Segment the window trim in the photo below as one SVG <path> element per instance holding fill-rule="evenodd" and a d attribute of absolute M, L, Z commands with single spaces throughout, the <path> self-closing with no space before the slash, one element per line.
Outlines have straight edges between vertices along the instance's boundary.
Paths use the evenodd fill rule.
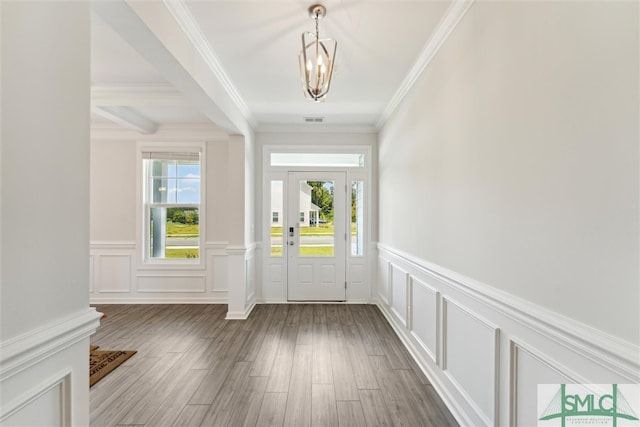
<path fill-rule="evenodd" d="M 206 178 L 207 174 L 206 161 L 206 142 L 190 142 L 186 143 L 176 142 L 142 142 L 138 141 L 136 149 L 137 167 L 137 219 L 136 224 L 137 246 L 137 265 L 139 270 L 204 270 L 206 266 L 205 240 L 206 236 Z M 146 179 L 143 161 L 145 152 L 170 153 L 187 153 L 200 152 L 200 192 L 199 217 L 199 237 L 198 241 L 199 251 L 199 258 L 150 258 L 148 253 L 149 231 L 149 215 L 146 202 Z M 170 207 L 176 207 L 173 203 Z"/>

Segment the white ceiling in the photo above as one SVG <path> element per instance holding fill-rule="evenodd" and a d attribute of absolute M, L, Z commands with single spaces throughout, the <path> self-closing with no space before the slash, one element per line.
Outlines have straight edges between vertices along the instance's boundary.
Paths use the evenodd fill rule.
<path fill-rule="evenodd" d="M 296 0 L 247 0 L 223 1 L 181 0 L 171 2 L 191 16 L 185 33 L 204 37 L 205 43 L 199 43 L 219 64 L 238 105 L 254 128 L 301 126 L 305 117 L 324 117 L 324 125 L 310 124 L 305 126 L 357 126 L 374 128 L 420 57 L 443 17 L 451 5 L 451 1 L 387 0 L 352 1 L 326 0 L 327 17 L 320 21 L 320 36 L 335 38 L 338 43 L 336 63 L 331 89 L 325 103 L 315 103 L 304 98 L 298 72 L 297 56 L 301 46 L 300 34 L 304 31 L 313 31 L 314 23 L 308 16 L 307 8 L 313 3 Z M 149 50 L 139 53 L 140 47 L 133 39 L 137 33 L 112 28 L 104 21 L 119 22 L 102 11 L 92 16 L 92 102 L 95 121 L 104 121 L 101 106 L 126 107 L 129 112 L 158 125 L 169 123 L 201 123 L 213 118 L 191 94 L 173 87 L 175 73 Z M 175 21 L 166 20 L 170 14 L 166 5 L 159 1 L 143 6 L 149 12 L 144 19 L 165 19 L 159 29 L 170 31 L 170 23 L 180 30 Z M 169 51 L 176 48 L 171 43 L 183 43 L 188 37 L 169 38 L 157 37 Z M 209 94 L 210 101 L 224 112 L 228 107 L 223 99 Z M 139 13 L 134 3 L 129 4 Z"/>

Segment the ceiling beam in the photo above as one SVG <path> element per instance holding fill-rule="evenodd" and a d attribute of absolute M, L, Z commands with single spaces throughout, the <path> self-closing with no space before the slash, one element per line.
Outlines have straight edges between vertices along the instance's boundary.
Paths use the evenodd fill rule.
<path fill-rule="evenodd" d="M 133 2 L 129 4 L 123 0 L 111 0 L 109 1 L 93 1 L 91 7 L 94 12 L 129 44 L 188 100 L 215 124 L 231 134 L 252 132 L 251 126 L 229 97 L 215 75 L 195 59 L 190 43 L 182 30 L 162 2 Z"/>
<path fill-rule="evenodd" d="M 164 85 L 154 84 L 155 85 L 141 84 L 128 85 L 116 84 L 111 85 L 106 84 L 92 85 L 91 90 L 91 106 L 121 106 L 125 105 L 137 107 L 155 107 L 159 106 L 176 107 L 189 107 L 193 108 L 193 106 L 179 91 L 169 84 Z"/>
<path fill-rule="evenodd" d="M 159 124 L 143 116 L 131 108 L 126 106 L 96 106 L 91 108 L 92 112 L 106 119 L 143 134 L 152 134 L 156 132 L 159 126 Z"/>

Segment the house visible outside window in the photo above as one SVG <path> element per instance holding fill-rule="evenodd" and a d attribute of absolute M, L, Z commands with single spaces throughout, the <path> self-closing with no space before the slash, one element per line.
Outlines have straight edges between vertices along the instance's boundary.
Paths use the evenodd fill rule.
<path fill-rule="evenodd" d="M 201 251 L 202 202 L 203 192 L 202 187 L 203 173 L 201 161 L 201 151 L 146 151 L 142 150 L 143 188 L 143 209 L 144 259 L 148 262 L 171 259 L 174 263 L 178 260 L 185 262 L 198 261 Z"/>
<path fill-rule="evenodd" d="M 279 213 L 277 212 L 272 212 L 272 223 L 278 223 L 279 221 Z"/>

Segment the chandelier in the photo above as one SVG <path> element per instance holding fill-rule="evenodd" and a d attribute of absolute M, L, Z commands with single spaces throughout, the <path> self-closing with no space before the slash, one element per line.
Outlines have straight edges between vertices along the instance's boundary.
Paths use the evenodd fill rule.
<path fill-rule="evenodd" d="M 318 25 L 318 21 L 326 15 L 326 8 L 320 4 L 311 6 L 308 10 L 310 18 L 315 20 L 315 34 L 308 32 L 302 32 L 302 49 L 299 55 L 299 60 L 301 79 L 305 97 L 316 102 L 324 102 L 329 91 L 337 46 L 337 41 L 328 38 L 320 39 Z"/>

